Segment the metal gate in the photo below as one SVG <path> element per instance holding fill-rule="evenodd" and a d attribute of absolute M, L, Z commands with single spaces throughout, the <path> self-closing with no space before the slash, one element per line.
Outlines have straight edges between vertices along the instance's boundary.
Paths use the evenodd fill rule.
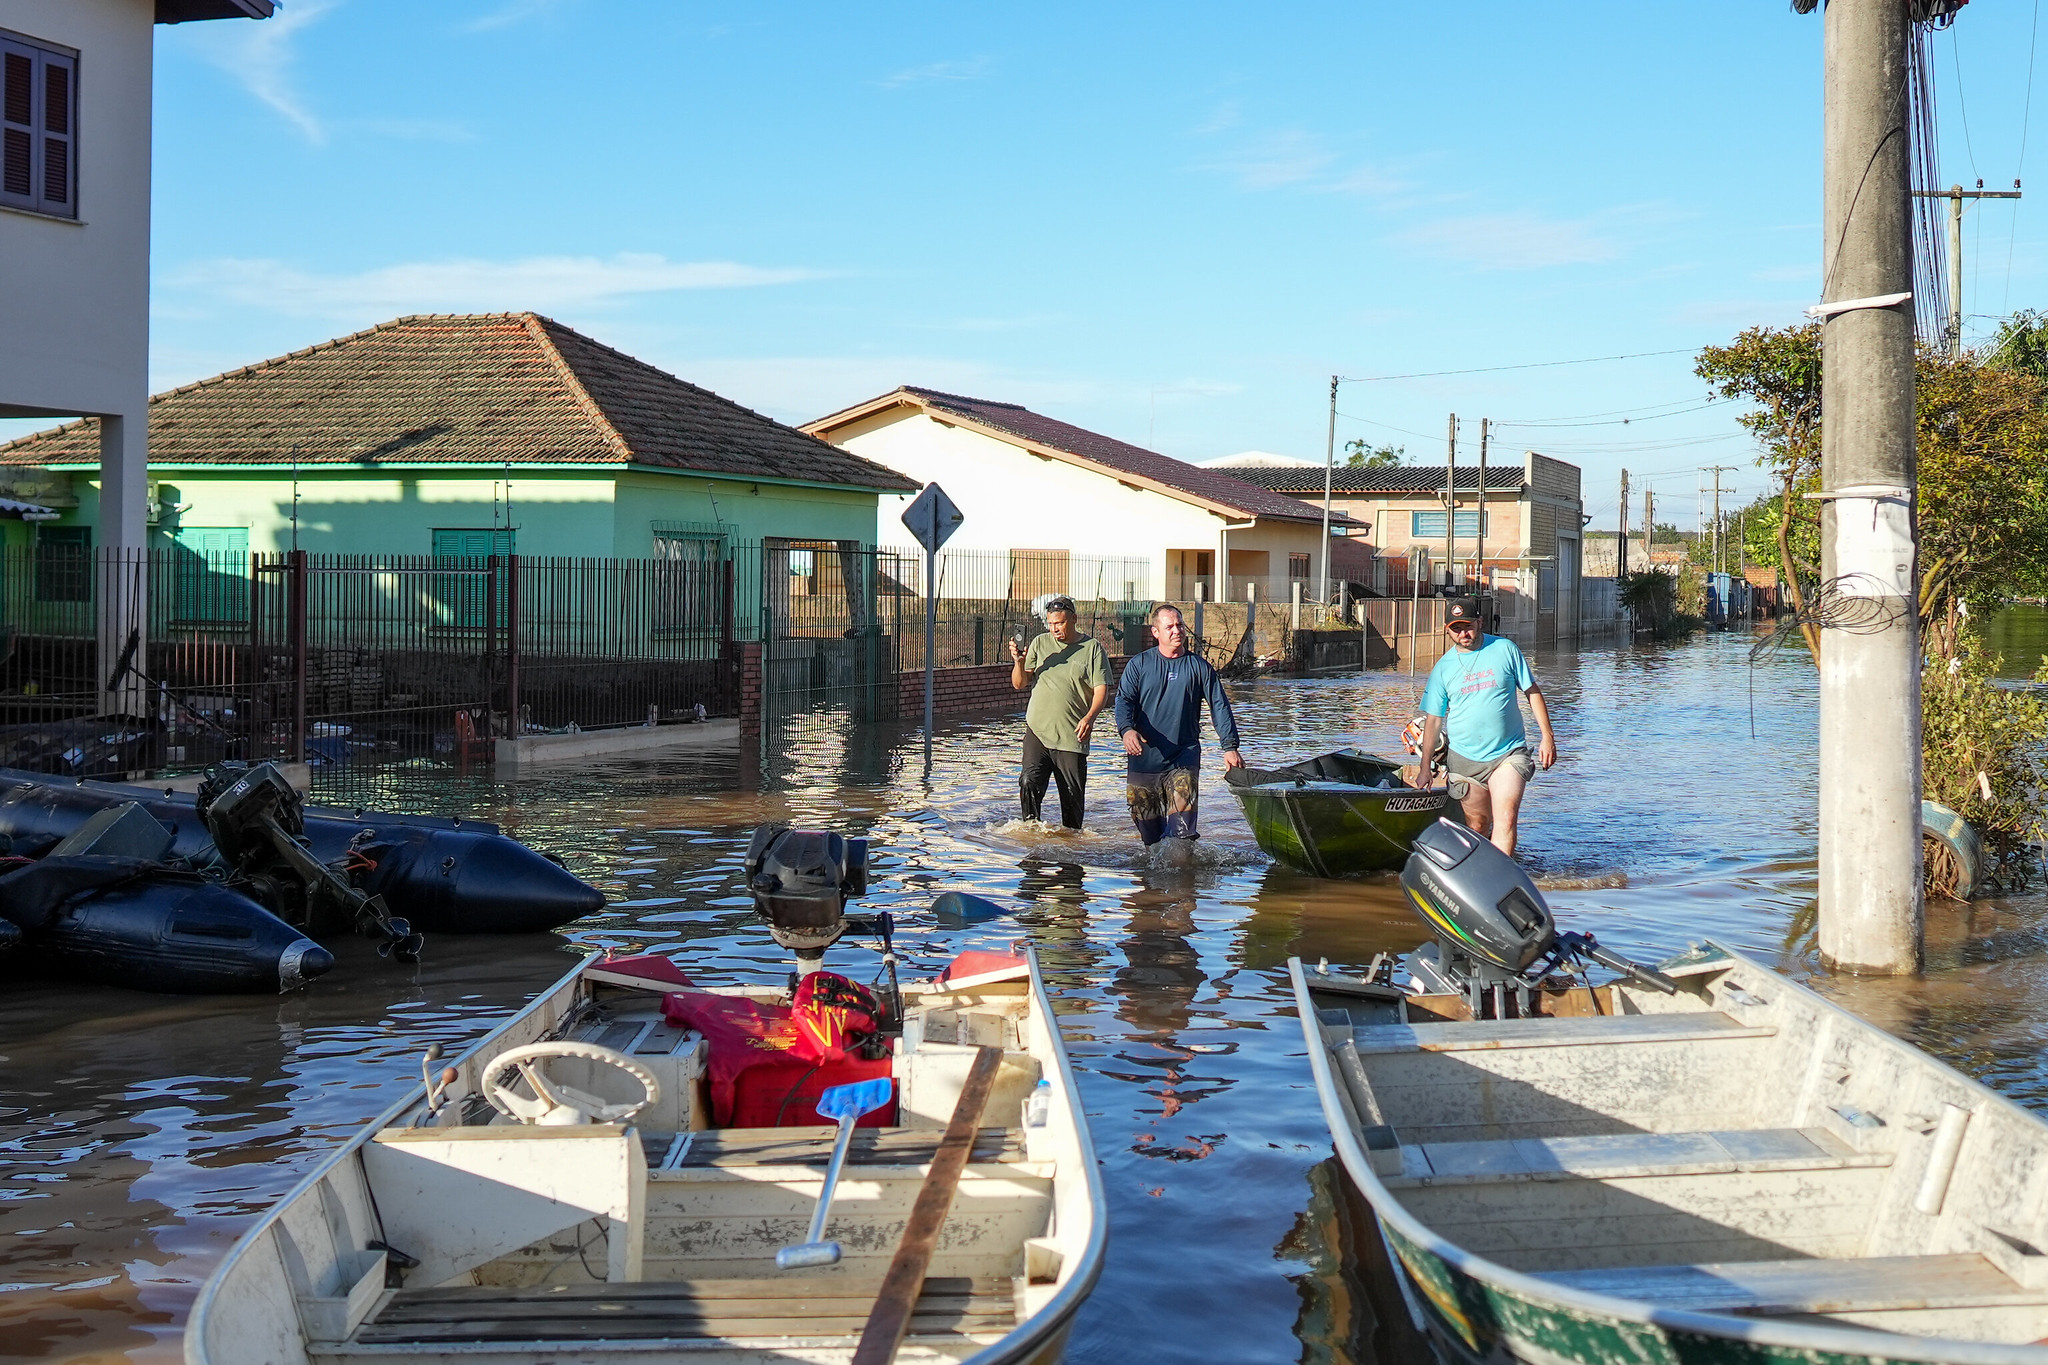
<path fill-rule="evenodd" d="M 760 547 L 760 636 L 762 643 L 762 705 L 764 725 L 779 725 L 826 716 L 857 721 L 894 720 L 903 621 L 922 609 L 906 557 L 846 541 L 768 541 Z M 917 603 L 907 614 L 906 598 Z"/>

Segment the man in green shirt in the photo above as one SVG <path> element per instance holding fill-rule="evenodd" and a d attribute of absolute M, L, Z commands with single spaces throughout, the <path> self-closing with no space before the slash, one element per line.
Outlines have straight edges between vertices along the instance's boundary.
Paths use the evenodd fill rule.
<path fill-rule="evenodd" d="M 1012 660 L 1011 683 L 1015 690 L 1032 689 L 1027 711 L 1019 796 L 1024 819 L 1038 821 L 1049 778 L 1057 782 L 1063 826 L 1076 830 L 1083 826 L 1088 753 L 1094 720 L 1108 701 L 1109 664 L 1100 643 L 1077 632 L 1074 601 L 1064 596 L 1052 598 L 1043 610 L 1049 633 L 1034 638 L 1027 652 L 1013 639 L 1007 643 Z"/>

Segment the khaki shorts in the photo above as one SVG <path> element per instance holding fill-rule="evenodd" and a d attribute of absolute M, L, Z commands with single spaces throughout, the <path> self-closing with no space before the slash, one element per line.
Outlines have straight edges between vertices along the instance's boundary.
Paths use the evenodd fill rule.
<path fill-rule="evenodd" d="M 1478 762 L 1464 757 L 1453 750 L 1448 755 L 1447 767 L 1450 774 L 1484 785 L 1499 767 L 1508 766 L 1518 771 L 1526 781 L 1534 776 L 1535 764 L 1527 748 L 1519 747 L 1495 759 L 1484 762 Z"/>

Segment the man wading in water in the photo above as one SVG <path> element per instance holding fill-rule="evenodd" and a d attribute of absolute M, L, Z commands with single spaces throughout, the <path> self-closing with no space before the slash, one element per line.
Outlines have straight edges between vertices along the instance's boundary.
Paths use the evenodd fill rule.
<path fill-rule="evenodd" d="M 1027 710 L 1020 784 L 1020 801 L 1024 819 L 1038 821 L 1049 778 L 1056 781 L 1063 825 L 1078 830 L 1084 821 L 1088 750 L 1094 721 L 1107 702 L 1109 671 L 1107 656 L 1100 643 L 1077 633 L 1075 605 L 1071 599 L 1060 595 L 1047 601 L 1044 614 L 1050 632 L 1033 639 L 1027 654 L 1014 639 L 1007 642 L 1012 662 L 1011 684 L 1016 691 L 1033 688 Z"/>
<path fill-rule="evenodd" d="M 1548 706 L 1519 648 L 1505 637 L 1487 636 L 1480 630 L 1478 605 L 1467 598 L 1447 601 L 1445 629 L 1454 647 L 1431 670 L 1421 704 L 1425 719 L 1420 753 L 1434 755 L 1439 731 L 1448 729 L 1449 749 L 1445 766 L 1449 776 L 1467 779 L 1468 791 L 1463 803 L 1469 825 L 1511 856 L 1516 849 L 1518 811 L 1528 782 L 1537 766 L 1547 771 L 1557 758 Z M 1542 736 L 1532 763 L 1517 697 L 1518 690 L 1527 693 Z"/>
<path fill-rule="evenodd" d="M 1128 759 L 1128 799 L 1131 817 L 1147 847 L 1165 838 L 1198 839 L 1199 720 L 1202 702 L 1206 698 L 1226 768 L 1243 768 L 1233 714 L 1216 673 L 1206 661 L 1188 652 L 1189 634 L 1176 607 L 1160 605 L 1151 616 L 1156 647 L 1130 659 L 1120 680 L 1114 714 Z"/>

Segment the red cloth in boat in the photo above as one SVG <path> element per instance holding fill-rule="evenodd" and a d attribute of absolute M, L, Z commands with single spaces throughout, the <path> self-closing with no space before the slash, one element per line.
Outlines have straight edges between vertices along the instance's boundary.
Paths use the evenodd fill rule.
<path fill-rule="evenodd" d="M 816 1101 L 828 1087 L 892 1075 L 892 1057 L 869 1060 L 851 1057 L 814 1066 L 789 1051 L 800 1037 L 791 1008 L 734 996 L 688 991 L 665 995 L 662 1013 L 671 1023 L 703 1033 L 707 1041 L 711 1117 L 715 1127 L 730 1128 L 831 1125 L 833 1121 L 817 1114 Z M 897 1121 L 894 1096 L 888 1104 L 859 1118 L 856 1126 L 885 1127 Z"/>

